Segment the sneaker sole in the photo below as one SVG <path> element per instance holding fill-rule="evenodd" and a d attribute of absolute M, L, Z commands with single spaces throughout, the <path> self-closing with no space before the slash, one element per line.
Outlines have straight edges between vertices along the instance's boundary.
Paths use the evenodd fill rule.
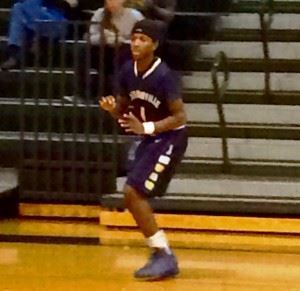
<path fill-rule="evenodd" d="M 136 277 L 134 278 L 138 280 L 139 281 L 149 281 L 147 282 L 156 281 L 171 279 L 175 279 L 179 274 L 179 271 L 176 273 L 168 274 L 159 276 L 145 277 Z"/>

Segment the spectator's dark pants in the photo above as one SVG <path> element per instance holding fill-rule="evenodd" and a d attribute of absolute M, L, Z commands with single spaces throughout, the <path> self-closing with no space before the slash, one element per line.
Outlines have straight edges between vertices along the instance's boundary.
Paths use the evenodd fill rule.
<path fill-rule="evenodd" d="M 9 52 L 16 57 L 19 50 L 23 43 L 27 41 L 31 41 L 36 33 L 41 37 L 46 37 L 52 39 L 63 37 L 66 31 L 66 27 L 64 23 L 55 22 L 51 23 L 48 21 L 64 21 L 65 19 L 62 13 L 59 9 L 46 7 L 42 6 L 43 2 L 40 0 L 23 0 L 25 1 L 18 2 L 12 7 L 8 37 L 8 42 L 9 48 L 11 48 Z M 36 21 L 45 21 L 39 23 Z"/>

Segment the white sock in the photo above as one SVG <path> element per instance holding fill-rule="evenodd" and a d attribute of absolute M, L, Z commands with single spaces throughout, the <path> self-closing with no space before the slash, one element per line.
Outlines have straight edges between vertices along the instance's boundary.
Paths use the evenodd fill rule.
<path fill-rule="evenodd" d="M 152 236 L 148 238 L 147 239 L 148 246 L 152 248 L 164 249 L 168 254 L 171 254 L 171 252 L 168 241 L 165 234 L 163 230 L 159 230 Z"/>

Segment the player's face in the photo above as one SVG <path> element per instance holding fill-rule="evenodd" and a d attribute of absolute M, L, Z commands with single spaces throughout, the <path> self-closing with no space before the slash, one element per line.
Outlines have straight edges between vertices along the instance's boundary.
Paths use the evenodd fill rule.
<path fill-rule="evenodd" d="M 125 0 L 106 0 L 105 2 L 105 6 L 111 13 L 115 13 L 119 11 L 124 5 Z"/>
<path fill-rule="evenodd" d="M 157 42 L 153 42 L 151 38 L 144 34 L 140 33 L 133 33 L 131 37 L 131 49 L 132 55 L 134 60 L 141 60 L 150 56 L 154 54 L 154 52 L 157 47 Z"/>

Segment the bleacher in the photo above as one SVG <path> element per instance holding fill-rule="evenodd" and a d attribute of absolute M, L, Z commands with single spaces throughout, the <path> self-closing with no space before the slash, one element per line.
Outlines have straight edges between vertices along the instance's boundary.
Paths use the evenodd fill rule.
<path fill-rule="evenodd" d="M 271 96 L 265 94 L 265 63 L 259 15 L 262 1 L 233 1 L 216 11 L 215 6 L 210 6 L 210 1 L 190 1 L 178 0 L 178 12 L 171 26 L 168 43 L 172 58 L 180 60 L 173 66 L 182 73 L 184 86 L 183 95 L 188 115 L 189 145 L 184 159 L 165 196 L 151 200 L 161 226 L 170 230 L 171 240 L 180 246 L 200 247 L 213 245 L 246 248 L 254 244 L 244 234 L 259 238 L 260 233 L 268 234 L 273 241 L 277 239 L 284 246 L 299 247 L 298 237 L 300 230 L 296 219 L 299 215 L 300 189 L 300 68 L 299 22 L 300 1 L 274 1 L 274 13 L 269 34 L 269 44 L 271 59 L 269 63 Z M 23 124 L 19 123 L 21 110 L 26 122 L 23 126 L 26 133 L 25 156 L 36 157 L 34 152 L 35 132 L 39 131 L 38 139 L 41 146 L 41 156 L 48 154 L 49 118 L 54 120 L 51 127 L 53 140 L 50 144 L 56 153 L 60 150 L 59 121 L 63 113 L 65 120 L 65 155 L 74 148 L 72 120 L 76 119 L 77 128 L 76 155 L 85 150 L 85 119 L 88 113 L 91 144 L 89 148 L 89 164 L 97 157 L 97 150 L 102 149 L 107 162 L 102 173 L 107 173 L 102 181 L 114 181 L 113 163 L 124 164 L 127 137 L 120 134 L 118 138 L 118 157 L 112 157 L 111 146 L 116 140 L 112 134 L 113 126 L 111 120 L 99 112 L 96 106 L 85 107 L 78 105 L 74 116 L 74 106 L 63 104 L 59 98 L 62 75 L 65 81 L 63 85 L 66 95 L 72 94 L 74 78 L 72 67 L 68 67 L 65 75 L 57 61 L 55 68 L 44 66 L 36 72 L 32 63 L 23 70 L 14 70 L 10 72 L 0 72 L 0 100 L 1 112 L 0 139 L 1 167 L 6 168 L 19 168 L 20 130 Z M 123 169 L 118 168 L 116 187 L 109 183 L 104 187 L 101 195 L 97 195 L 97 187 L 91 187 L 88 192 L 81 188 L 74 192 L 74 182 L 70 175 L 66 193 L 56 192 L 55 183 L 60 178 L 59 173 L 54 173 L 52 187 L 46 180 L 51 175 L 44 164 L 38 173 L 35 165 L 19 180 L 22 184 L 19 198 L 21 217 L 53 217 L 64 216 L 59 209 L 57 215 L 49 203 L 62 204 L 86 205 L 90 205 L 93 219 L 97 217 L 94 206 L 101 204 L 100 219 L 100 234 L 96 230 L 92 233 L 104 243 L 140 242 L 142 238 L 137 232 L 133 222 L 124 208 L 121 190 L 125 179 L 121 175 Z M 224 172 L 221 132 L 216 104 L 215 92 L 211 81 L 211 70 L 216 54 L 223 50 L 227 55 L 230 78 L 224 101 L 227 140 L 230 168 Z M 0 12 L 1 49 L 4 45 L 10 1 L 2 1 Z M 99 115 L 102 123 L 102 132 L 105 136 L 103 144 L 97 139 Z M 40 92 L 50 84 L 52 89 L 44 92 L 37 103 L 36 81 L 40 84 Z M 281 234 L 291 233 L 292 243 L 279 239 Z M 81 157 L 77 168 L 85 169 L 86 158 Z M 99 172 L 92 171 L 91 184 L 95 183 Z M 256 247 L 260 249 L 269 245 L 264 239 Z M 42 182 L 36 189 L 34 177 L 41 177 Z M 66 49 L 72 53 L 73 42 L 69 39 Z M 185 15 L 181 12 L 199 12 L 201 15 Z M 84 175 L 80 172 L 78 182 L 84 184 Z M 22 81 L 26 84 L 25 90 L 19 92 Z M 67 218 L 80 215 L 74 210 Z M 49 99 L 56 110 L 49 110 Z M 191 244 L 185 243 L 188 231 Z M 20 96 L 25 98 L 24 104 L 20 105 Z M 72 172 L 74 165 L 65 165 Z M 45 164 L 48 160 L 44 159 L 40 162 Z M 82 216 L 91 218 L 87 213 Z M 39 205 L 38 211 L 33 205 Z M 208 27 L 204 32 L 201 27 Z"/>

